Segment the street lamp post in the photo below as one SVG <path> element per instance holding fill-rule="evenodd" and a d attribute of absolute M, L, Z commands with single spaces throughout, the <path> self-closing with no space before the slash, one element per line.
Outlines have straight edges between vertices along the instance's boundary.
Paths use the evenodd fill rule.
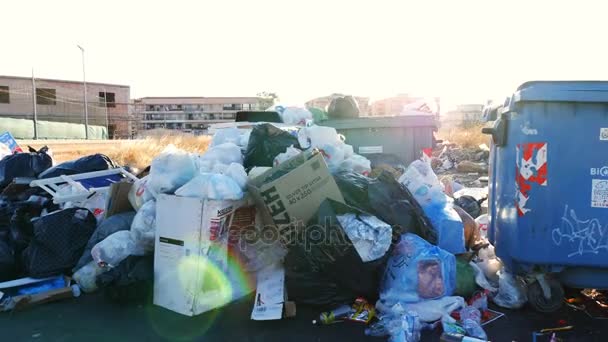
<path fill-rule="evenodd" d="M 88 141 L 89 138 L 88 123 L 88 112 L 87 91 L 86 81 L 85 68 L 85 62 L 84 51 L 85 51 L 83 47 L 79 45 L 76 46 L 81 50 L 82 56 L 83 79 L 83 86 L 84 106 L 85 128 L 85 137 Z"/>

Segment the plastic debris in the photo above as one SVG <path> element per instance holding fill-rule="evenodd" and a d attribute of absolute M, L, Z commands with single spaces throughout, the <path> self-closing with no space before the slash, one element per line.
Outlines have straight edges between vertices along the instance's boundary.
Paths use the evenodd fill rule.
<path fill-rule="evenodd" d="M 292 145 L 286 149 L 285 152 L 281 153 L 274 158 L 274 160 L 273 165 L 276 166 L 288 160 L 301 153 L 302 152 L 301 150 L 296 148 Z"/>
<path fill-rule="evenodd" d="M 348 213 L 343 215 L 338 215 L 337 218 L 346 233 L 360 256 L 362 261 L 365 262 L 376 260 L 384 256 L 390 247 L 392 236 L 392 230 L 389 225 L 374 216 L 362 215 L 357 215 L 352 213 Z"/>
<path fill-rule="evenodd" d="M 141 245 L 138 245 L 133 238 L 131 231 L 118 231 L 97 244 L 91 249 L 91 254 L 94 260 L 99 266 L 112 268 L 116 266 L 130 255 L 144 255 L 145 253 Z"/>
<path fill-rule="evenodd" d="M 156 193 L 172 193 L 189 181 L 196 175 L 196 168 L 193 157 L 188 153 L 175 147 L 174 145 L 168 145 L 163 152 L 152 161 L 149 177 L 146 185 Z"/>
<path fill-rule="evenodd" d="M 527 301 L 527 297 L 525 284 L 515 276 L 507 272 L 503 269 L 498 272 L 499 282 L 498 293 L 491 297 L 492 301 L 499 306 L 510 309 L 517 309 L 522 307 Z"/>
<path fill-rule="evenodd" d="M 144 204 L 137 213 L 133 220 L 130 231 L 132 232 L 134 241 L 146 251 L 154 251 L 154 242 L 156 227 L 156 201 L 149 201 Z"/>
<path fill-rule="evenodd" d="M 386 267 L 386 271 L 380 287 L 380 297 L 385 305 L 391 306 L 397 303 L 407 303 L 418 302 L 425 299 L 435 299 L 452 295 L 456 286 L 456 261 L 454 256 L 438 247 L 431 244 L 414 234 L 409 233 L 403 235 L 395 247 Z"/>

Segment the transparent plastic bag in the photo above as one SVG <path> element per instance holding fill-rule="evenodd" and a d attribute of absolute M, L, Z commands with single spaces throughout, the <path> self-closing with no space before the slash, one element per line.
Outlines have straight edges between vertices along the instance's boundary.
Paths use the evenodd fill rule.
<path fill-rule="evenodd" d="M 179 149 L 172 145 L 168 145 L 163 152 L 152 161 L 147 186 L 156 193 L 172 193 L 193 178 L 196 174 L 196 168 L 193 157 L 189 153 Z"/>
<path fill-rule="evenodd" d="M 399 303 L 405 303 L 418 302 L 425 299 L 434 299 L 452 295 L 456 287 L 456 261 L 454 255 L 432 245 L 415 234 L 408 233 L 401 236 L 399 243 L 395 245 L 392 254 L 387 263 L 385 273 L 380 288 L 380 297 L 388 305 Z"/>
<path fill-rule="evenodd" d="M 371 172 L 371 162 L 366 158 L 360 155 L 352 155 L 346 159 L 342 161 L 339 168 L 342 170 L 352 171 L 366 176 L 369 176 Z M 344 149 L 345 153 L 346 156 L 346 149 Z M 344 146 L 350 146 L 349 144 Z"/>
<path fill-rule="evenodd" d="M 402 315 L 392 316 L 385 316 L 375 323 L 369 326 L 369 328 L 365 329 L 365 334 L 368 336 L 374 336 L 379 337 L 386 336 L 390 336 L 389 341 L 400 342 L 416 342 L 420 340 L 420 332 L 422 329 L 422 325 L 416 312 L 411 311 Z"/>
<path fill-rule="evenodd" d="M 136 244 L 147 252 L 154 250 L 154 244 L 156 225 L 156 201 L 148 201 L 139 210 L 133 220 L 131 227 L 132 236 Z"/>
<path fill-rule="evenodd" d="M 526 288 L 524 282 L 502 269 L 498 273 L 499 280 L 498 293 L 491 298 L 495 304 L 504 308 L 513 309 L 517 309 L 523 307 L 527 300 Z"/>
<path fill-rule="evenodd" d="M 296 148 L 292 145 L 291 146 L 287 148 L 285 152 L 281 153 L 274 158 L 274 160 L 273 165 L 276 166 L 294 157 L 302 152 L 302 151 Z"/>
<path fill-rule="evenodd" d="M 91 254 L 95 262 L 102 267 L 106 266 L 112 268 L 116 266 L 130 255 L 144 255 L 144 250 L 139 246 L 138 246 L 133 238 L 131 231 L 118 231 L 95 245 L 91 250 Z"/>
<path fill-rule="evenodd" d="M 384 256 L 388 250 L 390 246 L 392 238 L 392 227 L 374 216 L 362 215 L 357 215 L 353 213 L 344 214 L 336 216 L 340 224 L 360 256 L 363 262 L 367 262 L 376 260 Z"/>
<path fill-rule="evenodd" d="M 101 267 L 93 260 L 78 270 L 73 274 L 73 279 L 78 285 L 85 293 L 89 293 L 93 292 L 97 290 L 96 280 L 97 276 L 107 271 L 109 269 Z"/>

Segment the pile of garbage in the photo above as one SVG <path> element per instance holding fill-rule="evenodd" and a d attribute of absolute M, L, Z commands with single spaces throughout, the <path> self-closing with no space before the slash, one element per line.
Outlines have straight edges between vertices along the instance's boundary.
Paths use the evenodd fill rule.
<path fill-rule="evenodd" d="M 335 129 L 311 124 L 312 112 L 287 108 L 281 113 L 293 127 L 260 122 L 249 128 L 225 128 L 217 131 L 207 152 L 191 153 L 169 146 L 151 162 L 150 169 L 135 175 L 102 155 L 94 155 L 54 166 L 47 149 L 5 156 L 0 163 L 0 281 L 22 279 L 18 282 L 0 283 L 0 311 L 9 311 L 36 305 L 39 294 L 45 294 L 45 302 L 103 290 L 118 301 L 152 300 L 155 304 L 190 317 L 214 309 L 256 291 L 251 320 L 274 320 L 294 316 L 296 304 L 336 309 L 322 313 L 315 323 L 326 324 L 342 319 L 367 324 L 366 335 L 389 336 L 392 341 L 418 341 L 424 329 L 443 329 L 444 333 L 488 340 L 483 327 L 489 301 L 508 308 L 519 308 L 527 301 L 520 280 L 506 271 L 483 235 L 488 220 L 470 200 L 463 200 L 438 179 L 429 160 L 416 160 L 400 175 L 380 171 L 373 179 L 370 160 L 353 152 L 353 148 Z M 456 152 L 446 149 L 437 158 L 454 163 Z M 237 286 L 242 276 L 250 279 L 253 286 Z"/>
<path fill-rule="evenodd" d="M 444 141 L 436 147 L 428 157 L 435 172 L 439 174 L 457 174 L 460 181 L 467 186 L 479 186 L 484 179 L 478 181 L 479 176 L 487 176 L 488 170 L 490 150 L 486 144 L 482 144 L 475 148 L 468 148 L 460 147 L 455 144 L 448 141 Z"/>

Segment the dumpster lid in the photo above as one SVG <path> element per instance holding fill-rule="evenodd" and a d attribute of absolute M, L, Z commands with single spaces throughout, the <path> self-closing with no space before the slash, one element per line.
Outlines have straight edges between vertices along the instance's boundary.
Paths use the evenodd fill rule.
<path fill-rule="evenodd" d="M 510 107 L 510 105 L 519 102 L 528 102 L 532 101 L 539 102 L 608 102 L 608 81 L 532 81 L 524 83 L 520 86 L 510 99 L 506 100 L 505 107 Z"/>

